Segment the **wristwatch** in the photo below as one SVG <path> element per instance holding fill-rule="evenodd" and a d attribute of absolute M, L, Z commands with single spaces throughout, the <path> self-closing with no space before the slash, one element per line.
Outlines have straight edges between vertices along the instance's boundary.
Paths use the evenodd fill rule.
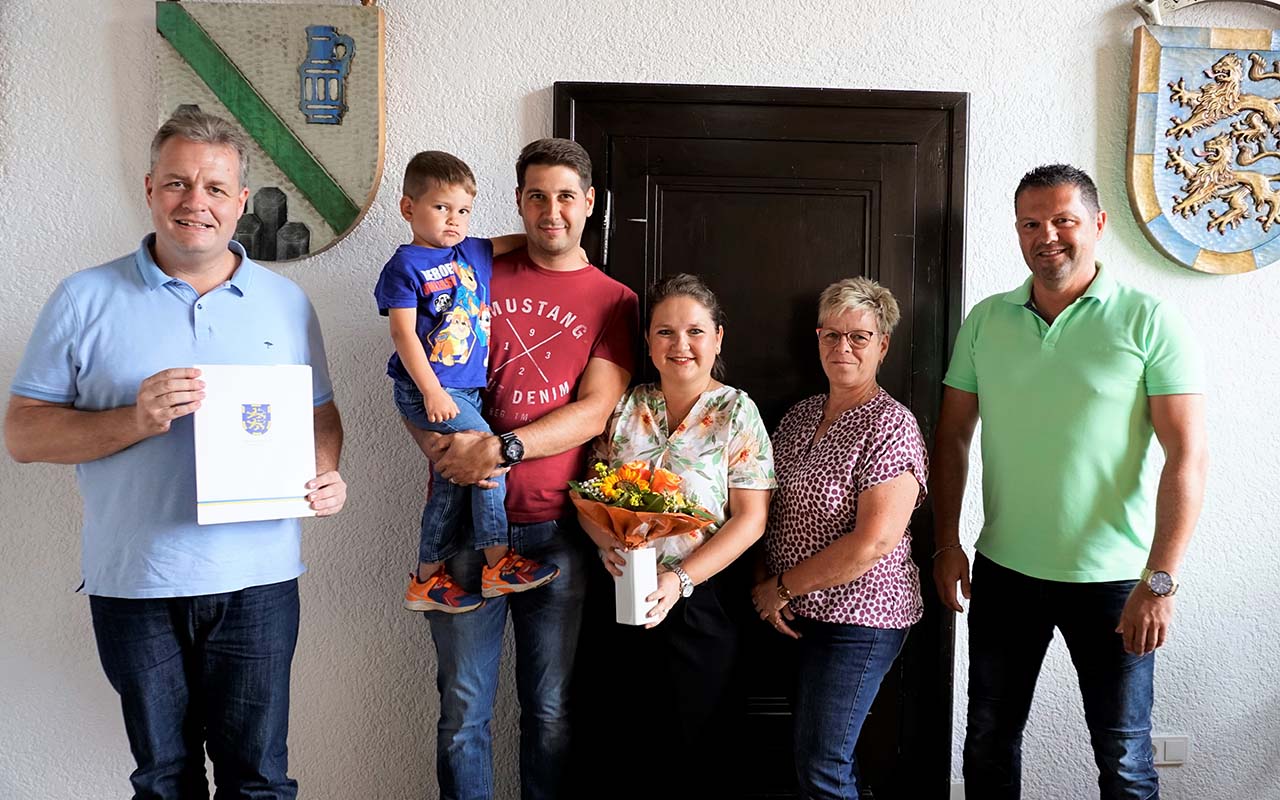
<path fill-rule="evenodd" d="M 1171 597 L 1176 593 L 1180 585 L 1168 572 L 1144 568 L 1140 576 L 1140 581 L 1146 585 L 1153 595 L 1160 597 Z"/>
<path fill-rule="evenodd" d="M 693 592 L 695 584 L 687 573 L 679 566 L 672 566 L 671 571 L 680 580 L 680 595 L 685 598 L 689 597 Z"/>
<path fill-rule="evenodd" d="M 791 591 L 784 585 L 782 578 L 782 573 L 777 573 L 776 586 L 778 598 L 785 604 L 789 604 L 793 598 Z"/>
<path fill-rule="evenodd" d="M 523 443 L 514 432 L 506 432 L 498 435 L 502 460 L 499 464 L 500 467 L 509 467 L 519 463 L 523 460 L 525 451 Z"/>

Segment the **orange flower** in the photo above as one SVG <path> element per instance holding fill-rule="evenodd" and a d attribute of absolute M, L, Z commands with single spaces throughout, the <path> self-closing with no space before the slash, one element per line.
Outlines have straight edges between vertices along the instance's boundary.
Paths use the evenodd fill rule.
<path fill-rule="evenodd" d="M 651 483 L 651 489 L 656 492 L 661 492 L 669 490 L 675 490 L 679 488 L 681 483 L 681 478 L 675 474 L 665 469 L 658 469 L 654 471 Z"/>
<path fill-rule="evenodd" d="M 739 451 L 733 459 L 731 463 L 735 464 L 744 463 L 749 459 L 751 454 L 749 448 L 744 448 Z"/>
<path fill-rule="evenodd" d="M 624 463 L 618 470 L 617 473 L 619 480 L 633 483 L 637 483 L 641 481 L 648 481 L 650 477 L 650 471 L 646 462 L 638 460 Z"/>

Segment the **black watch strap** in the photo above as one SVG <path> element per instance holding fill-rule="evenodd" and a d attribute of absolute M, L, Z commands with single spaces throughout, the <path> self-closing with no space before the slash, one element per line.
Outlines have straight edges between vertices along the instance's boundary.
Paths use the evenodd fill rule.
<path fill-rule="evenodd" d="M 506 432 L 498 435 L 502 460 L 498 465 L 502 467 L 509 467 L 521 462 L 524 457 L 524 447 L 522 442 L 514 432 Z"/>

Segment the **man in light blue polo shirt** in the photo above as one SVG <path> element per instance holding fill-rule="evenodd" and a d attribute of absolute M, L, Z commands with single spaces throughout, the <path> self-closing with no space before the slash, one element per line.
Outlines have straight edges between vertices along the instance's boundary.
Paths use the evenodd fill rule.
<path fill-rule="evenodd" d="M 137 798 L 206 798 L 205 747 L 214 764 L 218 796 L 294 798 L 298 785 L 286 775 L 290 667 L 298 630 L 298 576 L 304 572 L 296 519 L 197 526 L 192 416 L 205 394 L 196 363 L 311 365 L 318 476 L 304 487 L 317 516 L 336 514 L 346 501 L 346 486 L 337 470 L 343 431 L 333 399 L 318 320 L 306 296 L 295 284 L 252 262 L 232 237 L 247 198 L 247 140 L 226 121 L 199 112 L 178 114 L 163 125 L 152 142 L 151 168 L 144 185 L 155 228 L 135 253 L 64 279 L 44 306 L 12 386 L 5 431 L 7 449 L 18 462 L 75 463 L 84 505 L 82 566 L 101 662 L 121 701 L 130 745 L 138 766 L 130 776 Z"/>
<path fill-rule="evenodd" d="M 1021 741 L 1040 667 L 1055 628 L 1061 632 L 1076 667 L 1104 799 L 1159 797 L 1150 739 L 1155 650 L 1164 644 L 1172 617 L 1177 571 L 1200 512 L 1206 467 L 1201 367 L 1194 341 L 1179 316 L 1158 300 L 1121 284 L 1093 256 L 1106 222 L 1093 181 L 1077 168 L 1050 164 L 1027 173 L 1014 195 L 1022 256 L 1032 273 L 1020 288 L 987 298 L 974 307 L 960 329 L 947 376 L 932 465 L 936 525 L 935 582 L 944 605 L 962 612 L 955 587 L 970 601 L 968 726 L 964 752 L 965 791 L 969 796 L 997 800 L 1020 797 Z M 972 435 L 981 418 L 984 522 L 977 542 L 972 581 L 959 537 L 959 521 Z M 1163 469 L 1154 457 L 1153 436 L 1165 453 Z"/>

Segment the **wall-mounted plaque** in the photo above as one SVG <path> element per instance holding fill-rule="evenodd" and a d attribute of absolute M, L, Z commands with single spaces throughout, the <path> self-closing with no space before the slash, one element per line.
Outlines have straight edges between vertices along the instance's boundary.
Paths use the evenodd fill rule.
<path fill-rule="evenodd" d="M 376 6 L 273 5 L 185 2 L 156 2 L 156 26 L 165 42 L 160 58 L 162 120 L 187 105 L 236 121 L 252 139 L 249 176 L 250 200 L 235 235 L 256 261 L 286 261 L 327 249 L 352 230 L 372 202 L 380 180 L 384 147 L 383 16 Z"/>
<path fill-rule="evenodd" d="M 1280 261 L 1280 31 L 1152 26 L 1134 30 L 1128 160 L 1128 185 L 1131 208 L 1148 238 L 1168 258 L 1194 270 L 1215 274 L 1247 272 Z"/>

